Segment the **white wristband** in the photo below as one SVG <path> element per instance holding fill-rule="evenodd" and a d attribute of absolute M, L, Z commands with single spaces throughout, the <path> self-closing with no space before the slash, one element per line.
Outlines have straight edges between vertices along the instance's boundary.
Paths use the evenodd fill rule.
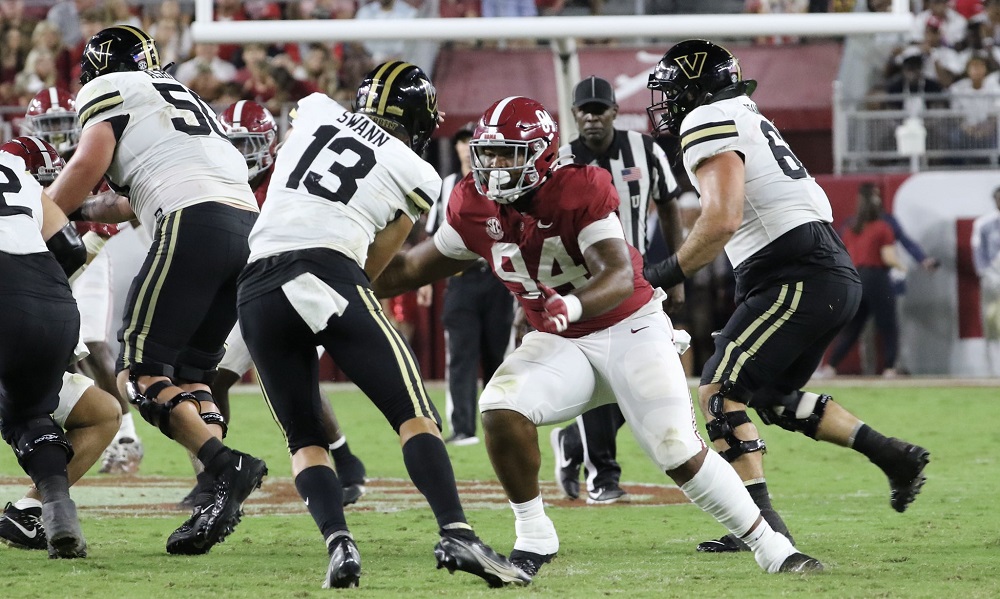
<path fill-rule="evenodd" d="M 566 295 L 562 297 L 567 309 L 568 322 L 572 323 L 578 321 L 582 315 L 582 305 L 579 299 L 574 295 Z"/>

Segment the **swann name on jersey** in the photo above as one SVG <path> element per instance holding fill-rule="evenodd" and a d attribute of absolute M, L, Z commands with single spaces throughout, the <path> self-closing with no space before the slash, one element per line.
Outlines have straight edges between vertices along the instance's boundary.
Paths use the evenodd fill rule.
<path fill-rule="evenodd" d="M 77 95 L 78 116 L 84 130 L 101 122 L 111 123 L 118 141 L 114 159 L 106 174 L 113 189 L 129 197 L 133 209 L 148 232 L 153 235 L 158 217 L 185 207 L 207 201 L 222 201 L 256 210 L 257 204 L 248 183 L 248 171 L 245 159 L 222 132 L 213 111 L 198 95 L 168 75 L 159 71 L 139 71 L 107 74 L 94 79 L 84 86 Z"/>
<path fill-rule="evenodd" d="M 428 210 L 440 192 L 441 180 L 436 171 L 400 140 L 389 134 L 365 116 L 349 112 L 326 95 L 315 93 L 300 101 L 293 112 L 293 129 L 278 153 L 262 214 L 250 235 L 251 261 L 284 252 L 310 248 L 330 248 L 346 255 L 363 267 L 367 259 L 367 251 L 376 234 L 401 215 L 415 221 Z"/>
<path fill-rule="evenodd" d="M 692 184 L 701 192 L 696 170 L 706 159 L 727 151 L 734 151 L 741 155 L 745 163 L 746 175 L 743 223 L 724 248 L 734 268 L 786 232 L 802 224 L 815 221 L 832 222 L 832 210 L 826 194 L 809 174 L 770 121 L 760 115 L 755 103 L 745 95 L 697 107 L 684 119 L 680 134 L 684 165 Z"/>
<path fill-rule="evenodd" d="M 22 255 L 48 252 L 47 247 L 41 235 L 42 222 L 41 187 L 30 174 L 22 158 L 5 152 L 0 152 L 0 252 Z"/>

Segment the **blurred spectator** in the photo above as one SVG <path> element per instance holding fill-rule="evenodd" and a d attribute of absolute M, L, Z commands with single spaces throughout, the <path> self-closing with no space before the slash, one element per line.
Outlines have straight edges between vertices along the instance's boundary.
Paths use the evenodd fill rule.
<path fill-rule="evenodd" d="M 984 0 L 983 5 L 983 11 L 972 18 L 971 21 L 983 25 L 983 38 L 990 41 L 986 42 L 994 46 L 1000 46 L 1000 0 Z"/>
<path fill-rule="evenodd" d="M 925 94 L 939 95 L 943 93 L 944 89 L 938 81 L 925 77 L 923 67 L 924 57 L 919 48 L 911 47 L 901 53 L 897 58 L 901 66 L 900 72 L 888 80 L 885 86 L 885 93 L 894 96 L 902 96 L 902 99 L 892 98 L 887 101 L 883 107 L 890 110 L 901 110 L 905 108 L 912 113 L 919 113 L 924 108 L 941 108 L 946 107 L 946 101 L 942 99 L 926 100 Z"/>
<path fill-rule="evenodd" d="M 996 148 L 997 140 L 997 100 L 1000 95 L 1000 82 L 996 75 L 989 76 L 987 61 L 982 56 L 973 56 L 968 62 L 965 72 L 965 77 L 953 83 L 948 90 L 951 100 L 951 108 L 964 117 L 961 126 L 952 130 L 951 146 L 956 149 L 983 149 Z"/>
<path fill-rule="evenodd" d="M 44 48 L 35 48 L 30 51 L 25 61 L 25 65 L 21 72 L 16 76 L 14 84 L 15 91 L 22 101 L 21 104 L 25 104 L 38 92 L 47 87 L 56 86 L 57 81 L 54 58 L 51 52 Z"/>
<path fill-rule="evenodd" d="M 81 31 L 81 21 L 80 17 L 83 12 L 98 5 L 98 0 L 59 0 L 47 13 L 46 19 L 57 27 L 61 33 L 63 42 L 69 48 L 86 41 Z"/>
<path fill-rule="evenodd" d="M 403 0 L 375 0 L 360 7 L 354 17 L 359 20 L 375 20 L 416 19 L 418 10 Z M 403 59 L 406 47 L 404 40 L 364 41 L 364 47 L 375 64 L 394 59 Z"/>
<path fill-rule="evenodd" d="M 980 280 L 981 300 L 983 324 L 983 334 L 987 344 L 987 358 L 992 376 L 1000 376 L 1000 320 L 1000 187 L 993 191 L 994 210 L 975 219 L 972 229 L 971 244 L 975 271 Z"/>
<path fill-rule="evenodd" d="M 983 57 L 986 61 L 990 72 L 996 71 L 1000 66 L 1000 47 L 993 45 L 991 38 L 988 44 L 983 35 L 986 29 L 983 23 L 975 21 L 969 21 L 966 37 L 962 43 L 956 48 L 955 57 L 957 68 L 952 69 L 961 75 L 970 58 L 977 56 Z"/>
<path fill-rule="evenodd" d="M 295 78 L 307 81 L 319 91 L 331 97 L 335 96 L 340 87 L 339 78 L 339 72 L 341 65 L 341 59 L 333 53 L 328 46 L 322 43 L 313 43 L 309 47 L 304 56 L 302 63 L 295 71 Z"/>
<path fill-rule="evenodd" d="M 362 45 L 358 43 L 344 43 L 343 48 L 343 56 L 339 75 L 340 87 L 334 99 L 343 106 L 350 107 L 354 100 L 354 92 L 360 84 L 366 73 L 376 66 Z"/>
<path fill-rule="evenodd" d="M 482 0 L 481 5 L 482 16 L 487 18 L 496 17 L 523 17 L 538 16 L 538 11 L 534 0 Z"/>
<path fill-rule="evenodd" d="M 983 0 L 952 0 L 952 7 L 961 15 L 967 19 L 970 19 L 979 14 L 983 11 Z"/>
<path fill-rule="evenodd" d="M 292 74 L 293 65 L 286 59 L 269 65 L 271 79 L 274 83 L 274 93 L 265 106 L 274 114 L 281 114 L 284 105 L 293 103 L 318 90 L 311 82 L 296 79 Z"/>
<path fill-rule="evenodd" d="M 253 74 L 253 69 L 262 61 L 267 60 L 267 48 L 264 44 L 255 42 L 244 45 L 241 50 L 243 66 L 238 69 L 234 81 L 242 85 L 252 78 Z"/>
<path fill-rule="evenodd" d="M 19 28 L 13 27 L 4 30 L 0 42 L 0 83 L 12 84 L 25 61 L 29 50 L 27 43 Z"/>
<path fill-rule="evenodd" d="M 948 5 L 948 0 L 928 0 L 925 4 L 927 8 L 916 15 L 911 33 L 911 40 L 919 43 L 923 38 L 928 24 L 936 24 L 941 31 L 943 45 L 953 47 L 958 44 L 964 37 L 966 33 L 967 22 L 965 18 Z"/>
<path fill-rule="evenodd" d="M 72 66 L 69 90 L 75 94 L 80 88 L 79 80 L 81 59 L 86 42 L 94 35 L 109 25 L 107 10 L 101 7 L 93 7 L 81 12 L 80 18 L 82 37 L 76 46 L 70 47 L 71 61 Z"/>
<path fill-rule="evenodd" d="M 200 84 L 213 86 L 204 77 L 211 76 L 217 83 L 214 87 L 235 80 L 237 71 L 236 67 L 218 56 L 219 46 L 215 44 L 195 44 L 193 57 L 176 68 L 173 76 L 180 82 L 193 89 L 196 87 L 192 83 L 196 78 L 201 77 Z M 202 95 L 201 90 L 195 89 L 198 94 Z"/>
<path fill-rule="evenodd" d="M 215 112 L 222 112 L 225 108 L 238 101 L 244 99 L 243 86 L 235 82 L 231 82 L 222 85 L 219 90 L 219 94 L 215 100 L 214 106 L 218 108 Z"/>
<path fill-rule="evenodd" d="M 439 7 L 439 13 L 441 18 L 468 18 L 479 17 L 482 15 L 481 8 L 481 2 L 478 0 L 440 0 Z"/>
<path fill-rule="evenodd" d="M 275 95 L 275 83 L 271 76 L 268 61 L 264 58 L 248 61 L 245 66 L 244 79 L 242 85 L 244 99 L 248 99 L 264 105 Z"/>
<path fill-rule="evenodd" d="M 301 0 L 300 2 L 287 5 L 289 10 L 298 12 L 291 12 L 288 18 L 299 19 L 349 19 L 354 18 L 356 9 L 354 0 Z"/>
<path fill-rule="evenodd" d="M 140 18 L 132 12 L 125 0 L 103 0 L 103 6 L 108 13 L 108 17 L 111 25 L 126 25 L 142 29 L 142 23 Z"/>
<path fill-rule="evenodd" d="M 69 90 L 73 66 L 73 58 L 71 52 L 63 45 L 59 30 L 52 23 L 43 20 L 36 24 L 32 34 L 31 43 L 33 48 L 44 48 L 54 56 L 57 79 L 57 87 Z"/>
<path fill-rule="evenodd" d="M 862 286 L 862 300 L 855 315 L 833 342 L 827 365 L 817 371 L 818 376 L 835 376 L 837 367 L 857 340 L 868 320 L 874 318 L 876 328 L 882 339 L 884 371 L 882 376 L 894 378 L 898 346 L 898 332 L 896 306 L 896 295 L 892 288 L 889 273 L 890 268 L 905 269 L 898 256 L 895 246 L 896 238 L 890 225 L 883 219 L 880 197 L 876 195 L 859 196 L 857 211 L 854 221 L 841 232 L 841 237 L 861 278 Z"/>
<path fill-rule="evenodd" d="M 163 65 L 172 62 L 181 62 L 188 59 L 191 55 L 193 44 L 189 26 L 177 0 L 165 0 L 159 4 L 156 19 L 146 29 L 150 36 L 154 38 Z"/>
<path fill-rule="evenodd" d="M 216 21 L 242 21 L 249 19 L 243 7 L 242 0 L 216 0 L 215 7 L 214 17 Z M 218 50 L 218 56 L 224 60 L 236 64 L 234 59 L 241 47 L 236 44 L 220 44 Z"/>

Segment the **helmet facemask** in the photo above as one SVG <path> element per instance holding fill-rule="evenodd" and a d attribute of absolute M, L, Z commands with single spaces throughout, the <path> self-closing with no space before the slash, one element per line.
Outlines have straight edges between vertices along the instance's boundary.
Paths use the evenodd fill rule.
<path fill-rule="evenodd" d="M 231 142 L 241 153 L 245 157 L 249 173 L 249 178 L 253 179 L 258 175 L 267 171 L 274 162 L 270 151 L 271 145 L 274 141 L 276 134 L 274 130 L 263 132 L 250 132 L 244 127 L 230 129 L 227 134 Z"/>
<path fill-rule="evenodd" d="M 528 141 L 516 140 L 472 139 L 469 144 L 472 157 L 472 170 L 475 183 L 479 193 L 500 204 L 510 204 L 541 184 L 544 174 L 538 172 L 536 165 L 548 149 L 548 142 L 544 139 L 536 139 Z M 505 163 L 501 166 L 495 165 L 499 159 Z"/>
<path fill-rule="evenodd" d="M 55 110 L 44 114 L 31 117 L 29 121 L 32 134 L 54 146 L 60 154 L 64 154 L 74 149 L 79 143 L 80 130 L 76 113 Z"/>

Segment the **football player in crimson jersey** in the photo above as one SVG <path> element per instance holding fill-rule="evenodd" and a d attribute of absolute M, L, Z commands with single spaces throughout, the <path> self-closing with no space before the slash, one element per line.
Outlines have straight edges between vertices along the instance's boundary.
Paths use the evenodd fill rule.
<path fill-rule="evenodd" d="M 219 122 L 227 136 L 246 158 L 250 185 L 254 192 L 259 206 L 263 205 L 273 169 L 278 142 L 276 122 L 267 108 L 253 101 L 241 100 L 232 104 L 220 113 Z M 363 462 L 352 453 L 329 402 L 321 402 L 322 412 L 320 417 L 330 440 L 330 451 L 336 471 L 343 487 L 343 506 L 354 504 L 364 495 L 366 471 Z M 253 365 L 238 324 L 226 339 L 226 353 L 219 365 L 217 374 L 211 388 L 221 413 L 228 423 L 230 419 L 229 391 Z M 190 507 L 202 486 L 200 482 L 181 503 Z"/>
<path fill-rule="evenodd" d="M 891 507 L 902 513 L 914 499 L 926 479 L 922 473 L 930 455 L 924 448 L 876 432 L 827 395 L 803 391 L 832 339 L 852 319 L 861 299 L 861 281 L 841 240 L 832 227 L 832 210 L 826 194 L 809 174 L 770 121 L 763 117 L 750 97 L 757 81 L 743 79 L 738 60 L 725 48 L 704 39 L 679 42 L 665 53 L 648 79 L 654 103 L 647 109 L 655 131 L 679 136 L 684 166 L 700 197 L 702 212 L 682 246 L 667 261 L 646 267 L 646 279 L 665 288 L 680 283 L 689 274 L 711 262 L 724 249 L 735 269 L 737 309 L 715 340 L 715 352 L 704 367 L 698 394 L 710 439 L 741 476 L 758 506 L 775 529 L 787 535 L 787 528 L 772 507 L 764 477 L 762 456 L 765 446 L 745 411 L 753 406 L 763 422 L 859 451 L 889 477 Z M 702 552 L 740 551 L 742 544 L 730 536 L 698 545 Z"/>
<path fill-rule="evenodd" d="M 480 119 L 471 142 L 473 171 L 452 191 L 445 224 L 431 238 L 394 258 L 373 285 L 377 295 L 390 296 L 457 272 L 482 256 L 521 304 L 534 329 L 496 371 L 481 395 L 480 404 L 488 454 L 514 511 L 516 539 L 510 560 L 532 575 L 558 553 L 559 542 L 554 525 L 545 514 L 537 476 L 541 461 L 536 426 L 566 421 L 595 406 L 617 401 L 643 450 L 691 499 L 754 549 L 756 562 L 769 573 L 821 567 L 816 560 L 797 552 L 787 538 L 771 530 L 733 469 L 717 453 L 709 451 L 693 425 L 691 396 L 673 340 L 672 324 L 661 308 L 664 294 L 644 280 L 640 253 L 627 243 L 616 211 L 620 203 L 609 173 L 602 168 L 570 164 L 555 167 L 559 147 L 557 125 L 543 106 L 530 98 L 514 96 L 495 102 Z"/>

